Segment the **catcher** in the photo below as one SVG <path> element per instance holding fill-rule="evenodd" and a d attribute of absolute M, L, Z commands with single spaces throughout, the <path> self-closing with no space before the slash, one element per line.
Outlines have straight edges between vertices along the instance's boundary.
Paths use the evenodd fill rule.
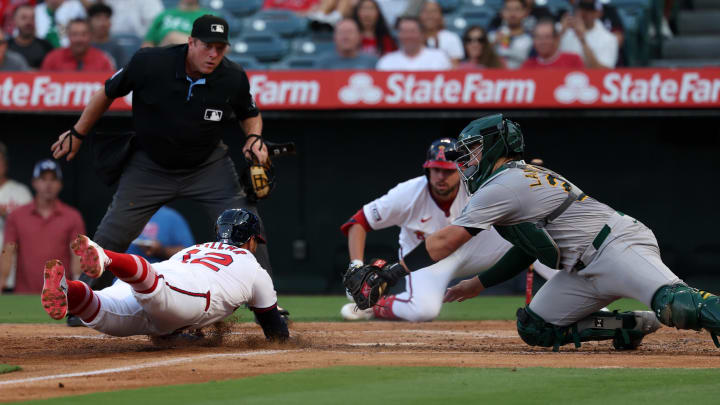
<path fill-rule="evenodd" d="M 484 289 L 514 276 L 536 259 L 548 266 L 562 271 L 546 283 L 528 306 L 517 311 L 518 335 L 529 345 L 558 348 L 571 343 L 579 347 L 582 341 L 611 340 L 617 349 L 633 349 L 640 345 L 644 336 L 655 331 L 662 324 L 679 328 L 709 331 L 716 346 L 720 346 L 716 335 L 720 330 L 720 301 L 717 296 L 687 286 L 661 261 L 657 242 L 652 232 L 638 220 L 617 211 L 587 195 L 565 178 L 545 168 L 526 164 L 521 158 L 524 148 L 524 140 L 519 125 L 497 113 L 471 122 L 460 134 L 457 145 L 462 155 L 457 161 L 463 181 L 471 197 L 463 212 L 452 224 L 434 233 L 404 257 L 404 262 L 371 267 L 346 273 L 345 284 L 353 293 L 359 306 L 373 305 L 385 291 L 386 286 L 396 282 L 410 272 L 427 267 L 459 253 L 466 242 L 493 227 L 514 246 L 493 267 L 448 289 L 443 301 L 462 301 L 476 296 Z M 619 313 L 597 312 L 604 306 L 622 297 L 635 298 L 654 310 Z"/>

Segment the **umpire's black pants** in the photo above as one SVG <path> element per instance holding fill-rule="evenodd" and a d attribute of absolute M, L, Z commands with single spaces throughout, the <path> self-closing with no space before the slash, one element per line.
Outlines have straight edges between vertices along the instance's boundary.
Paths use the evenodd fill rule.
<path fill-rule="evenodd" d="M 227 153 L 227 147 L 221 143 L 207 160 L 197 168 L 172 170 L 164 168 L 156 163 L 142 150 L 135 151 L 129 160 L 120 178 L 117 190 L 110 205 L 93 238 L 103 248 L 118 252 L 125 252 L 133 240 L 138 237 L 154 213 L 162 206 L 176 199 L 185 198 L 195 201 L 203 206 L 213 221 L 227 208 L 244 208 L 258 214 L 256 206 L 248 202 L 242 188 L 234 165 Z M 267 248 L 264 244 L 259 244 L 255 255 L 260 265 L 272 275 Z M 102 278 L 91 280 L 83 275 L 82 279 L 90 284 L 93 289 L 101 289 L 111 284 L 112 274 L 105 272 Z M 207 224 L 214 227 L 214 222 Z"/>

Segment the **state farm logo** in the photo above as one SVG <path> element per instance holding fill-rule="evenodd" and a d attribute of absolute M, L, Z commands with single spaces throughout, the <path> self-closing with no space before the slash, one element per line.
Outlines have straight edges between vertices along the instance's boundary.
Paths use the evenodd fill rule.
<path fill-rule="evenodd" d="M 345 104 L 355 104 L 362 101 L 363 103 L 370 104 L 377 104 L 382 100 L 383 92 L 380 87 L 375 86 L 372 78 L 369 74 L 363 73 L 358 73 L 350 76 L 348 85 L 341 88 L 338 94 L 340 101 Z"/>
<path fill-rule="evenodd" d="M 570 104 L 578 101 L 584 104 L 589 104 L 595 102 L 599 96 L 599 92 L 597 88 L 591 85 L 588 77 L 586 74 L 579 72 L 574 72 L 566 75 L 564 84 L 556 88 L 554 92 L 554 96 L 557 101 L 563 104 Z"/>

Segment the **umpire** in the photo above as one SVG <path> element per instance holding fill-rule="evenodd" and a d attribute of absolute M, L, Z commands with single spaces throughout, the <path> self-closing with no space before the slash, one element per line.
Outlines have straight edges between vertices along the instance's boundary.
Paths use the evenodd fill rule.
<path fill-rule="evenodd" d="M 61 135 L 51 148 L 56 159 L 66 155 L 70 161 L 77 153 L 85 137 L 116 98 L 125 96 L 132 91 L 132 106 L 135 135 L 113 199 L 93 238 L 101 246 L 114 251 L 125 251 L 155 212 L 163 205 L 178 198 L 187 198 L 202 204 L 213 219 L 228 208 L 245 208 L 257 214 L 256 207 L 248 202 L 225 144 L 221 141 L 222 133 L 229 131 L 240 133 L 240 127 L 248 137 L 242 151 L 246 156 L 254 152 L 261 164 L 267 160 L 267 148 L 261 140 L 262 118 L 250 93 L 248 77 L 240 66 L 223 57 L 228 48 L 228 22 L 216 16 L 205 15 L 195 20 L 188 44 L 161 48 L 144 48 L 135 53 L 130 62 L 106 81 L 103 89 L 94 94 L 76 124 Z M 271 272 L 267 248 L 261 244 L 256 254 L 259 264 Z M 94 288 L 102 288 L 110 282 L 101 280 Z"/>

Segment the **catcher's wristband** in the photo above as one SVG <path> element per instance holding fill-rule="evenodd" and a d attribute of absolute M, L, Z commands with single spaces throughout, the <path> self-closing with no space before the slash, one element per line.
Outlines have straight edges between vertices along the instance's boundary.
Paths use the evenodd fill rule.
<path fill-rule="evenodd" d="M 257 138 L 257 139 L 262 141 L 262 136 L 258 134 L 248 134 L 246 137 L 246 139 Z"/>
<path fill-rule="evenodd" d="M 428 267 L 435 263 L 427 250 L 426 241 L 424 241 L 405 256 L 403 258 L 404 263 L 410 272 L 418 270 L 423 268 Z"/>

